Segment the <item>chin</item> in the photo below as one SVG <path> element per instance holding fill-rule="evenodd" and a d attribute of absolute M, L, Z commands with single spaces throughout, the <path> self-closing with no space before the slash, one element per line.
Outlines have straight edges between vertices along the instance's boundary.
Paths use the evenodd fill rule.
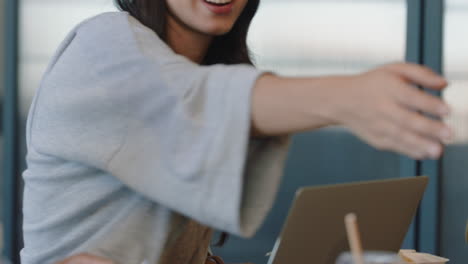
<path fill-rule="evenodd" d="M 205 33 L 209 34 L 207 35 L 215 36 L 219 36 L 224 35 L 230 32 L 230 29 L 213 29 L 215 30 L 211 30 Z"/>
<path fill-rule="evenodd" d="M 232 25 L 211 25 L 206 27 L 201 31 L 204 33 L 208 35 L 216 36 L 220 36 L 229 33 L 232 29 Z"/>

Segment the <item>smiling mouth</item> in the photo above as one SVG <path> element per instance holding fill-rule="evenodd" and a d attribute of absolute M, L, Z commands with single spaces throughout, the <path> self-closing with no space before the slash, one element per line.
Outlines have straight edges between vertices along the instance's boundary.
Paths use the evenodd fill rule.
<path fill-rule="evenodd" d="M 203 0 L 206 2 L 210 4 L 218 6 L 222 6 L 230 4 L 233 1 L 231 0 Z"/>

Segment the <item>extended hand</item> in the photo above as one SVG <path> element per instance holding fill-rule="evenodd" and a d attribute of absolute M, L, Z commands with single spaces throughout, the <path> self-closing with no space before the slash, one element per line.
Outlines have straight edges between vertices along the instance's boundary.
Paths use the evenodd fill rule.
<path fill-rule="evenodd" d="M 412 85 L 418 85 L 435 90 L 442 90 L 447 84 L 445 80 L 431 71 L 427 68 L 412 64 L 399 63 L 388 65 L 360 75 L 351 77 L 347 81 L 347 89 L 340 89 L 341 97 L 337 98 L 335 116 L 339 117 L 339 122 L 349 128 L 361 138 L 379 149 L 396 151 L 417 159 L 430 158 L 437 158 L 441 155 L 443 148 L 441 143 L 450 140 L 453 131 L 441 121 L 430 118 L 420 113 L 425 113 L 440 118 L 445 116 L 450 112 L 448 107 L 441 99 L 423 92 Z"/>
<path fill-rule="evenodd" d="M 453 132 L 443 122 L 427 117 L 424 113 L 440 118 L 450 113 L 448 107 L 441 99 L 419 90 L 416 86 L 420 86 L 436 90 L 442 90 L 447 84 L 445 80 L 427 68 L 418 65 L 405 63 L 398 63 L 384 66 L 362 74 L 349 76 L 335 76 L 312 78 L 289 78 L 266 74 L 259 78 L 254 89 L 252 103 L 252 135 L 257 136 L 270 136 L 294 133 L 331 125 L 340 125 L 348 128 L 356 135 L 371 145 L 379 149 L 393 151 L 404 154 L 416 159 L 437 158 L 441 155 L 443 148 L 441 143 L 450 140 Z"/>

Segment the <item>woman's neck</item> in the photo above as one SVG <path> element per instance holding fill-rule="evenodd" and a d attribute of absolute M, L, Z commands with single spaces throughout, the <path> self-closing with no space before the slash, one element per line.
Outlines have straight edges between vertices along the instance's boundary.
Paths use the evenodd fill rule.
<path fill-rule="evenodd" d="M 211 36 L 197 32 L 189 28 L 170 16 L 168 18 L 166 35 L 168 44 L 176 53 L 184 56 L 196 63 L 200 64 L 203 60 L 211 43 L 213 39 L 213 36 Z"/>

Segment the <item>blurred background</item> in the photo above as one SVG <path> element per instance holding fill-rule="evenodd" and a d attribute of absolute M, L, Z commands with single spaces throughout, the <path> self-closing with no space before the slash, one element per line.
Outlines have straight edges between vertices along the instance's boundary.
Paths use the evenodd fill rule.
<path fill-rule="evenodd" d="M 453 125 L 456 131 L 456 139 L 449 145 L 443 158 L 437 162 L 414 161 L 395 154 L 378 151 L 369 147 L 342 128 L 335 127 L 295 136 L 282 185 L 276 203 L 265 224 L 253 239 L 247 240 L 231 237 L 226 246 L 214 251 L 225 257 L 227 262 L 243 262 L 266 263 L 265 254 L 270 251 L 280 231 L 296 189 L 300 186 L 411 176 L 425 171 L 432 179 L 431 188 L 426 195 L 424 204 L 408 234 L 403 246 L 442 255 L 451 259 L 451 263 L 468 263 L 468 248 L 464 241 L 465 227 L 468 214 L 468 0 L 261 0 L 261 6 L 251 28 L 248 41 L 257 67 L 288 76 L 302 76 L 358 73 L 385 63 L 408 60 L 421 63 L 425 57 L 440 60 L 435 69 L 443 72 L 451 84 L 442 96 L 452 105 L 453 113 L 446 121 Z M 13 254 L 21 246 L 20 231 L 20 208 L 8 206 L 21 196 L 20 172 L 24 169 L 24 125 L 32 98 L 47 64 L 60 42 L 73 27 L 84 19 L 103 12 L 116 11 L 112 0 L 0 0 L 0 8 L 5 11 L 0 27 L 0 69 L 1 91 L 4 120 L 0 142 L 3 146 L 3 161 L 8 165 L 12 160 L 17 163 L 17 167 L 2 166 L 4 178 L 4 202 L 3 211 L 7 254 Z M 16 98 L 18 103 L 8 108 L 7 104 Z M 8 130 L 16 139 L 7 141 Z M 19 185 L 10 192 L 12 182 Z M 16 109 L 12 113 L 6 109 Z"/>

